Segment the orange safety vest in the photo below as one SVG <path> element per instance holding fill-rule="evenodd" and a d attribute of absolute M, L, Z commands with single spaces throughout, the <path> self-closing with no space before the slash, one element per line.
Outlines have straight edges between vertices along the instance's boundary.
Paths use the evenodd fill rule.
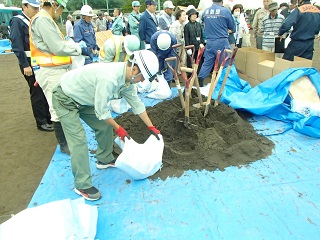
<path fill-rule="evenodd" d="M 72 62 L 70 56 L 57 56 L 53 54 L 49 53 L 45 53 L 36 48 L 34 44 L 32 38 L 31 29 L 29 26 L 30 46 L 31 58 L 31 62 L 33 62 L 33 60 L 37 60 L 36 61 L 39 66 L 43 66 L 48 67 L 64 65 L 73 63 Z M 39 12 L 32 18 L 30 22 L 30 27 L 31 25 L 33 20 L 39 16 L 42 15 L 48 18 L 53 21 L 57 28 L 58 30 L 59 28 L 58 27 L 49 14 L 44 11 L 40 11 L 42 12 Z M 60 30 L 60 34 L 63 41 L 64 41 L 64 37 Z"/>
<path fill-rule="evenodd" d="M 120 36 L 120 41 L 116 41 L 116 40 L 113 36 L 113 34 L 110 38 L 112 39 L 116 48 L 116 54 L 113 59 L 112 62 L 124 62 L 128 60 L 130 56 L 127 54 L 126 53 L 124 59 L 121 59 L 120 61 L 120 53 L 122 49 L 122 44 L 121 44 L 123 40 L 124 36 Z M 105 54 L 104 52 L 104 49 L 101 49 L 100 54 L 103 59 Z"/>

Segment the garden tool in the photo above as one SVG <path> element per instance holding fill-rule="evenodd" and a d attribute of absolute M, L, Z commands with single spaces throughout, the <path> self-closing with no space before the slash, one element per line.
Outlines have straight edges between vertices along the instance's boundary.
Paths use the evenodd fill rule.
<path fill-rule="evenodd" d="M 178 65 L 178 55 L 177 57 L 173 57 L 167 58 L 165 60 L 167 64 L 167 65 L 172 71 L 174 75 L 175 80 L 175 84 L 177 88 L 179 95 L 180 100 L 182 108 L 183 110 L 185 107 L 185 103 L 179 79 L 177 71 Z M 171 62 L 174 61 L 174 68 L 170 65 L 170 61 Z"/>
<path fill-rule="evenodd" d="M 221 97 L 229 74 L 233 63 L 234 61 L 235 56 L 237 52 L 238 48 L 236 46 L 233 51 L 230 59 L 228 67 L 221 86 L 217 99 L 214 103 L 214 107 L 216 107 L 219 103 Z"/>
<path fill-rule="evenodd" d="M 213 79 L 214 75 L 212 75 L 212 77 L 210 87 L 212 86 L 213 87 L 211 95 L 209 92 L 207 102 L 209 98 L 210 100 L 209 104 L 210 106 L 211 102 L 212 95 L 214 92 L 217 84 L 220 78 L 221 74 L 228 59 L 230 58 L 232 51 L 230 50 L 225 49 L 223 52 L 222 56 L 220 51 L 220 58 L 222 57 L 222 62 L 219 68 L 219 70 L 213 82 Z M 206 116 L 208 112 L 207 113 L 203 115 Z M 205 107 L 208 108 L 207 112 L 209 109 L 209 107 Z M 228 56 L 227 54 L 228 52 Z"/>
<path fill-rule="evenodd" d="M 181 69 L 181 75 L 185 82 L 185 114 L 184 121 L 180 120 L 177 121 L 183 122 L 185 127 L 188 128 L 190 128 L 190 126 L 196 126 L 195 124 L 191 124 L 190 121 L 189 111 L 190 109 L 190 92 L 189 87 L 190 89 L 192 78 L 193 80 L 195 76 L 194 75 L 195 73 L 193 69 L 191 69 L 192 73 L 190 77 L 188 78 L 185 72 Z M 188 70 L 190 70 L 189 68 Z"/>
<path fill-rule="evenodd" d="M 214 70 L 213 71 L 211 80 L 210 85 L 209 91 L 207 99 L 205 106 L 204 117 L 208 114 L 209 109 L 211 102 L 211 98 L 213 93 L 216 86 L 218 73 L 221 73 L 220 70 L 218 72 L 219 65 L 220 56 L 221 52 L 222 51 L 218 50 L 217 53 L 214 66 Z"/>

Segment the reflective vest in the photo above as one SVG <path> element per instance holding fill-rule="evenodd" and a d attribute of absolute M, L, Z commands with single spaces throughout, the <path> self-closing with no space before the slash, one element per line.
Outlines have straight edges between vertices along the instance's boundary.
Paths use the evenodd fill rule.
<path fill-rule="evenodd" d="M 34 44 L 32 38 L 31 29 L 29 26 L 30 46 L 31 58 L 31 62 L 33 62 L 33 60 L 37 60 L 36 61 L 39 66 L 51 67 L 54 66 L 58 66 L 62 65 L 71 64 L 71 57 L 69 56 L 57 56 L 53 54 L 49 53 L 45 53 L 36 48 Z M 42 12 L 39 12 L 31 19 L 30 26 L 32 25 L 32 21 L 39 16 L 42 15 L 48 18 L 53 21 L 57 28 L 58 30 L 59 28 L 58 27 L 49 14 L 44 11 L 40 11 Z M 64 41 L 64 37 L 62 33 L 60 31 L 60 35 L 63 41 Z"/>
<path fill-rule="evenodd" d="M 130 56 L 127 54 L 124 55 L 126 56 L 122 59 L 120 59 L 120 53 L 122 52 L 122 48 L 123 48 L 122 44 L 124 37 L 125 36 L 120 36 L 120 38 L 115 38 L 114 39 L 114 35 L 113 34 L 110 38 L 112 39 L 116 48 L 116 53 L 112 61 L 113 62 L 124 62 L 128 60 Z M 101 49 L 100 51 L 100 55 L 104 60 L 104 54 L 105 56 L 104 49 Z M 120 41 L 116 41 L 119 39 L 120 39 Z M 118 35 L 116 36 L 118 37 Z"/>

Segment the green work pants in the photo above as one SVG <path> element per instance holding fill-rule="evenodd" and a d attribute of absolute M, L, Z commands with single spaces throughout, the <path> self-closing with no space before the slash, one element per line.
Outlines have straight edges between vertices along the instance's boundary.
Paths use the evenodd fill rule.
<path fill-rule="evenodd" d="M 53 106 L 56 111 L 64 131 L 71 154 L 71 164 L 74 177 L 75 187 L 78 189 L 86 189 L 92 187 L 91 173 L 90 169 L 88 148 L 86 134 L 82 124 L 81 119 L 90 127 L 94 130 L 98 146 L 96 152 L 97 160 L 103 163 L 108 163 L 114 160 L 114 157 L 112 153 L 113 149 L 113 128 L 103 120 L 99 120 L 96 116 L 93 106 L 86 106 L 80 105 L 71 98 L 64 94 L 59 84 L 53 91 L 53 99 L 52 97 Z"/>

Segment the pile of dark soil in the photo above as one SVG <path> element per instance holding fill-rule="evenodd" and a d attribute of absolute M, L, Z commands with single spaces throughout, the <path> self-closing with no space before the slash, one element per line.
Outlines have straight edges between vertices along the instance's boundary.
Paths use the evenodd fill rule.
<path fill-rule="evenodd" d="M 159 177 L 163 179 L 174 176 L 178 177 L 188 170 L 200 170 L 205 169 L 211 171 L 218 169 L 223 171 L 226 167 L 243 165 L 254 161 L 262 159 L 270 155 L 274 146 L 273 142 L 261 135 L 257 134 L 250 123 L 239 115 L 233 108 L 221 103 L 215 108 L 211 105 L 207 116 L 203 117 L 204 107 L 200 109 L 194 107 L 190 107 L 190 122 L 196 125 L 188 129 L 182 123 L 176 120 L 184 120 L 184 113 L 181 109 L 179 98 L 175 98 L 169 101 L 164 101 L 152 107 L 147 108 L 148 114 L 154 125 L 160 130 L 164 140 L 165 146 L 163 156 L 163 168 L 150 178 L 154 179 Z M 142 143 L 149 137 L 150 133 L 140 118 L 129 112 L 115 119 L 118 124 L 122 125 L 136 142 Z M 196 103 L 196 99 L 192 99 L 191 104 Z"/>

